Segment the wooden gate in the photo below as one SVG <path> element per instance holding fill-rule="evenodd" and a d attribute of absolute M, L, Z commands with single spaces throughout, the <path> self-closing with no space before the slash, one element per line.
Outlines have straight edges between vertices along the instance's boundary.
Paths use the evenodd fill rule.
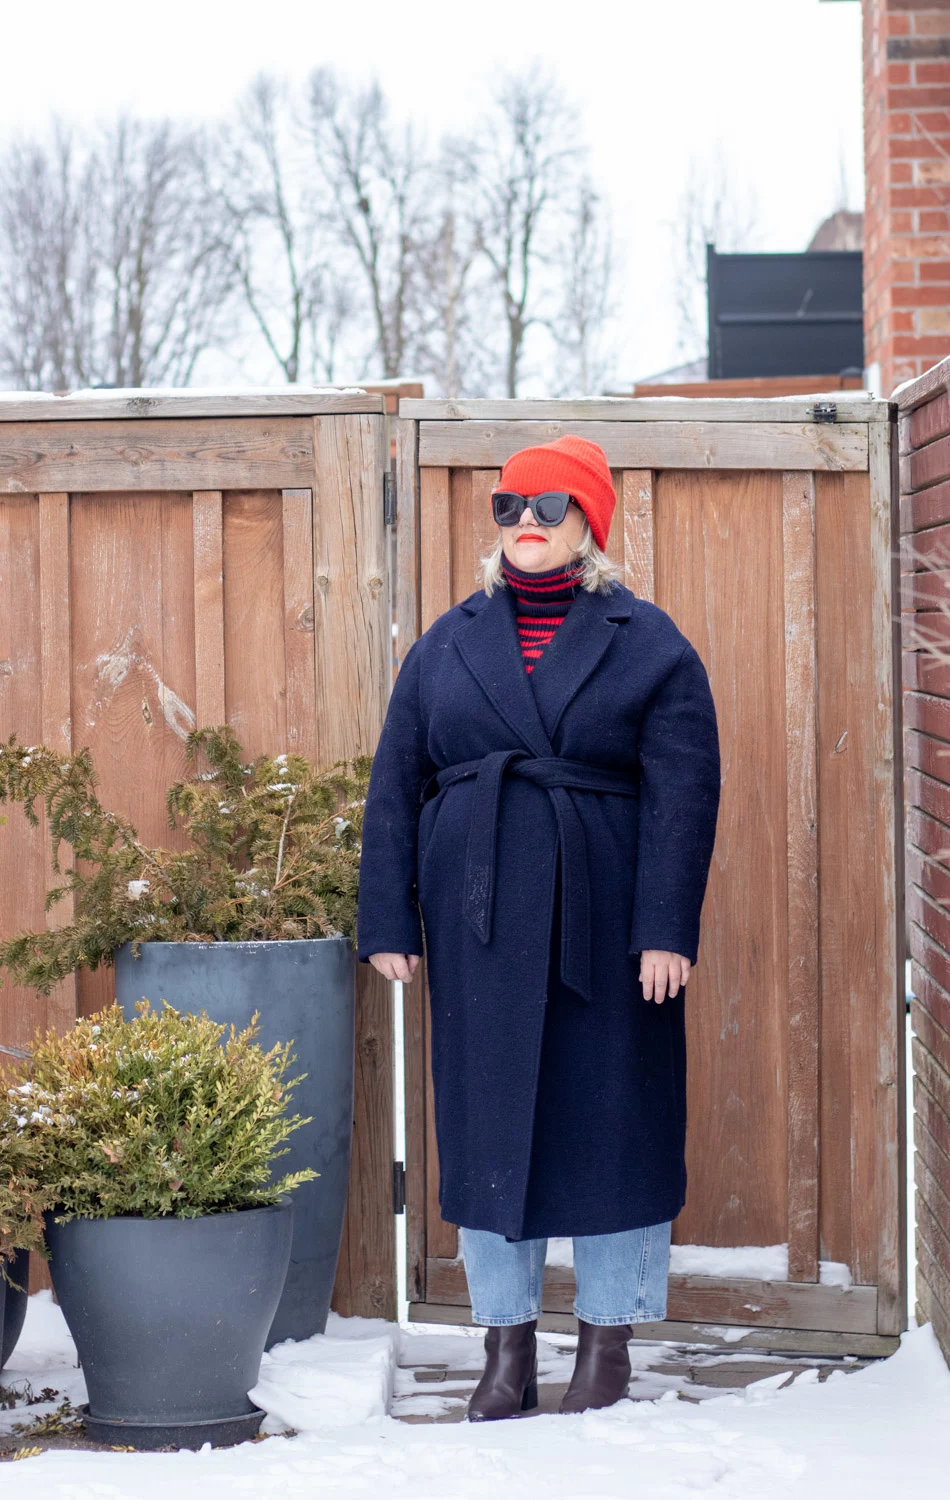
<path fill-rule="evenodd" d="M 389 458 L 383 395 L 297 390 L 212 395 L 196 392 L 0 398 L 0 733 L 69 750 L 90 747 L 106 803 L 132 819 L 148 843 L 176 843 L 163 806 L 166 787 L 187 770 L 182 741 L 190 728 L 229 721 L 250 754 L 296 749 L 323 764 L 375 747 L 390 679 L 390 631 L 382 480 Z M 392 1029 L 389 987 L 366 965 L 358 967 L 356 1121 L 350 1194 L 334 1306 L 343 1313 L 395 1316 L 395 1242 L 392 1209 Z M 51 876 L 44 838 L 14 809 L 0 835 L 0 928 L 5 934 L 44 922 L 43 897 Z M 111 969 L 64 983 L 48 1002 L 7 982 L 0 994 L 0 1042 L 27 1046 L 37 1025 L 62 1025 L 112 999 Z"/>
<path fill-rule="evenodd" d="M 623 565 L 627 586 L 666 609 L 701 653 L 719 710 L 723 770 L 722 802 L 697 966 L 690 980 L 688 1201 L 674 1228 L 674 1243 L 713 1247 L 788 1245 L 788 1275 L 780 1280 L 672 1274 L 667 1323 L 638 1328 L 642 1335 L 815 1351 L 889 1352 L 906 1323 L 903 1181 L 903 889 L 894 845 L 901 829 L 896 525 L 893 413 L 887 402 L 843 395 L 831 399 L 454 402 L 402 400 L 398 425 L 399 655 L 441 613 L 477 587 L 476 564 L 494 540 L 489 495 L 509 454 L 569 431 L 597 440 L 607 452 L 619 498 L 607 550 Z M 456 1229 L 439 1218 L 425 991 L 419 981 L 405 988 L 408 1264 L 412 1318 L 461 1322 L 470 1315 Z M 572 1274 L 550 1266 L 543 1297 L 547 1327 L 571 1327 Z M 844 1263 L 854 1285 L 834 1284 L 835 1266 Z"/>

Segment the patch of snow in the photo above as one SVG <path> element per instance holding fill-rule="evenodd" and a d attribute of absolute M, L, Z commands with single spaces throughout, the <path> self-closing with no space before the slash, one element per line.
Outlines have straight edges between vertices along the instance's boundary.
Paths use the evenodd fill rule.
<path fill-rule="evenodd" d="M 698 1332 L 714 1339 L 720 1339 L 728 1344 L 738 1342 L 755 1331 L 755 1328 L 739 1327 L 732 1325 L 704 1325 L 696 1327 Z"/>
<path fill-rule="evenodd" d="M 354 395 L 365 394 L 365 388 L 358 386 L 314 386 L 303 384 L 285 383 L 271 386 L 236 384 L 232 386 L 138 387 L 80 388 L 65 394 L 14 391 L 0 392 L 0 404 L 13 403 L 61 404 L 71 401 L 132 401 L 143 403 L 157 399 L 177 399 L 181 401 L 198 397 L 258 397 L 277 398 L 287 393 L 302 397 L 336 395 Z"/>
<path fill-rule="evenodd" d="M 850 1288 L 853 1284 L 853 1279 L 849 1267 L 844 1263 L 829 1261 L 822 1261 L 819 1263 L 820 1271 L 819 1282 L 824 1285 L 834 1285 L 844 1288 Z"/>
<path fill-rule="evenodd" d="M 672 1274 L 788 1281 L 788 1243 L 779 1244 L 767 1246 L 714 1247 L 695 1245 L 672 1244 L 670 1256 L 670 1270 Z M 553 1238 L 548 1241 L 546 1265 L 560 1268 L 571 1268 L 573 1264 L 573 1244 L 571 1238 Z M 853 1284 L 849 1268 L 844 1263 L 821 1261 L 820 1266 L 820 1283 L 847 1288 Z"/>
<path fill-rule="evenodd" d="M 84 1378 L 78 1365 L 75 1347 L 60 1309 L 48 1289 L 34 1294 L 29 1300 L 27 1317 L 21 1337 L 8 1362 L 0 1372 L 0 1385 L 25 1395 L 27 1385 L 35 1396 L 48 1386 L 57 1392 L 54 1400 L 29 1406 L 19 1405 L 11 1409 L 0 1409 L 0 1436 L 10 1432 L 16 1424 L 30 1422 L 35 1418 L 53 1412 L 65 1397 L 78 1407 L 87 1400 Z"/>
<path fill-rule="evenodd" d="M 561 1268 L 573 1268 L 573 1242 L 571 1238 L 553 1237 L 548 1240 L 546 1256 L 546 1265 Z"/>
<path fill-rule="evenodd" d="M 657 1371 L 649 1399 L 570 1417 L 551 1415 L 497 1423 L 410 1424 L 380 1413 L 387 1357 L 391 1376 L 397 1337 L 402 1359 L 424 1353 L 443 1366 L 480 1350 L 482 1333 L 453 1329 L 440 1350 L 431 1331 L 419 1334 L 377 1321 L 333 1318 L 324 1337 L 278 1347 L 266 1358 L 266 1379 L 280 1403 L 294 1402 L 299 1435 L 195 1453 L 135 1454 L 58 1449 L 2 1468 L 4 1500 L 85 1500 L 100 1497 L 128 1500 L 290 1500 L 296 1497 L 402 1496 L 409 1500 L 478 1500 L 504 1493 L 526 1500 L 628 1500 L 633 1493 L 654 1500 L 702 1500 L 838 1500 L 845 1493 L 864 1500 L 892 1500 L 894 1493 L 942 1494 L 946 1481 L 947 1432 L 950 1427 L 950 1375 L 929 1324 L 903 1334 L 897 1353 L 846 1376 L 837 1370 L 821 1383 L 812 1371 L 776 1373 L 738 1393 L 714 1395 L 700 1404 L 683 1402 Z M 47 1293 L 32 1298 L 23 1339 L 2 1379 L 26 1372 L 36 1388 L 49 1383 L 81 1400 L 72 1351 L 60 1314 Z M 445 1415 L 458 1407 L 455 1392 L 421 1389 L 412 1396 L 416 1414 Z M 551 1345 L 544 1362 L 565 1356 Z M 648 1353 L 632 1345 L 639 1362 Z"/>
<path fill-rule="evenodd" d="M 720 1247 L 677 1244 L 671 1246 L 670 1269 L 673 1274 L 713 1276 L 727 1278 L 746 1278 L 779 1281 L 787 1280 L 788 1269 L 788 1245 Z"/>
<path fill-rule="evenodd" d="M 399 1326 L 380 1320 L 342 1318 L 331 1312 L 325 1333 L 300 1342 L 289 1340 L 274 1346 L 263 1358 L 257 1385 L 249 1393 L 250 1399 L 267 1413 L 266 1431 L 273 1433 L 289 1429 L 303 1433 L 328 1427 L 354 1426 L 387 1415 L 392 1400 Z"/>

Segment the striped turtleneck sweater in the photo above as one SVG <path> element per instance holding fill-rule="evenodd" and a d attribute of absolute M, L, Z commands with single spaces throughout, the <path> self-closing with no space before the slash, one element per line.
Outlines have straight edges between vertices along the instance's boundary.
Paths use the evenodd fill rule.
<path fill-rule="evenodd" d="M 583 564 L 575 563 L 539 572 L 530 572 L 520 569 L 503 556 L 501 560 L 502 571 L 515 599 L 518 634 L 526 670 L 529 675 L 565 617 L 570 604 L 580 589 Z"/>

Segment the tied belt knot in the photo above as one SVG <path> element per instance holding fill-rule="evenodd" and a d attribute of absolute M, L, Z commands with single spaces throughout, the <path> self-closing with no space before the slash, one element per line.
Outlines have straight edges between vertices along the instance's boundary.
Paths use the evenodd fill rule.
<path fill-rule="evenodd" d="M 583 824 L 568 790 L 573 789 L 639 797 L 639 782 L 635 774 L 611 770 L 560 756 L 537 757 L 518 750 L 505 750 L 443 768 L 429 778 L 423 789 L 422 801 L 463 779 L 475 778 L 476 787 L 466 851 L 462 913 L 482 942 L 487 944 L 491 937 L 495 886 L 497 833 L 502 781 L 507 774 L 531 781 L 547 791 L 555 811 L 562 862 L 562 938 L 561 971 L 564 982 L 591 1003 L 591 923 L 588 854 Z"/>

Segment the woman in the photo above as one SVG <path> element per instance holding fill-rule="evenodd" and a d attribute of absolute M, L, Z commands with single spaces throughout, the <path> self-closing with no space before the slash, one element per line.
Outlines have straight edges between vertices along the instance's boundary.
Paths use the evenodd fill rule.
<path fill-rule="evenodd" d="M 607 1406 L 624 1396 L 629 1381 L 631 1324 L 665 1318 L 671 1221 L 685 1203 L 685 988 L 697 955 L 700 919 L 718 816 L 721 765 L 715 709 L 703 661 L 667 613 L 623 587 L 604 550 L 616 499 L 606 457 L 596 443 L 570 436 L 516 453 L 505 465 L 491 503 L 499 540 L 483 566 L 484 586 L 441 615 L 410 648 L 398 673 L 372 769 L 364 819 L 358 917 L 358 955 L 389 979 L 411 980 L 426 944 L 442 1217 L 458 1225 L 475 1323 L 487 1326 L 485 1371 L 468 1407 L 469 1420 L 502 1419 L 536 1407 L 536 1329 L 548 1236 L 573 1236 L 579 1331 L 577 1360 L 562 1412 Z"/>

